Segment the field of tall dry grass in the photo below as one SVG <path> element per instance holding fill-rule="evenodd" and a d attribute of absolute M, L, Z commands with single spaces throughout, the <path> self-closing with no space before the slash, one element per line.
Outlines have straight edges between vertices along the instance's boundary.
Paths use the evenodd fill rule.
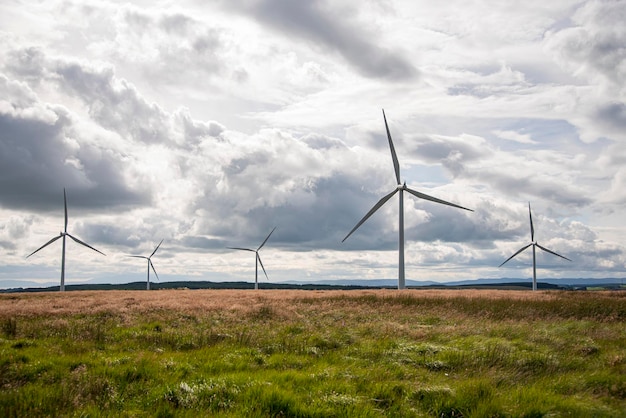
<path fill-rule="evenodd" d="M 279 310 L 289 311 L 293 305 L 305 300 L 316 300 L 323 305 L 331 301 L 369 297 L 388 299 L 412 297 L 432 300 L 459 299 L 506 300 L 528 300 L 543 301 L 554 300 L 559 293 L 552 291 L 529 292 L 506 290 L 449 290 L 445 289 L 427 290 L 405 290 L 401 291 L 385 289 L 359 290 L 263 290 L 256 291 L 246 290 L 197 290 L 177 289 L 175 290 L 143 291 L 94 291 L 23 293 L 0 294 L 0 316 L 21 315 L 44 315 L 94 313 L 107 311 L 140 313 L 157 309 L 164 309 L 178 312 L 197 313 L 205 311 L 220 310 L 247 312 L 261 305 L 268 305 Z M 596 292 L 594 296 L 610 295 L 610 292 Z"/>

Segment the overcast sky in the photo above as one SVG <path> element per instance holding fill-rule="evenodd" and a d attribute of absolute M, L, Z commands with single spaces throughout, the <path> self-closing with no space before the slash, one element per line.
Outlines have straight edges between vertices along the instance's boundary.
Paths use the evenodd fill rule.
<path fill-rule="evenodd" d="M 626 1 L 529 0 L 521 3 L 512 1 L 346 0 L 297 2 L 289 0 L 137 1 L 133 3 L 81 0 L 30 2 L 4 0 L 0 5 L 0 278 L 58 282 L 62 242 L 58 241 L 28 259 L 24 258 L 63 229 L 63 187 L 68 191 L 69 232 L 107 254 L 106 258 L 68 240 L 66 282 L 144 280 L 145 263 L 127 254 L 149 255 L 162 238 L 164 242 L 153 261 L 161 280 L 254 280 L 254 253 L 226 250 L 227 246 L 257 247 L 274 227 L 278 227 L 260 254 L 271 281 L 397 277 L 398 201 L 395 197 L 342 244 L 341 240 L 380 198 L 395 189 L 396 183 L 381 110 L 385 110 L 400 163 L 402 180 L 418 191 L 474 209 L 468 212 L 405 196 L 406 279 L 446 281 L 490 277 L 528 278 L 532 273 L 530 251 L 498 269 L 498 265 L 530 240 L 528 201 L 532 205 L 536 239 L 542 245 L 572 259 L 571 263 L 545 253 L 538 254 L 538 277 L 623 277 L 626 266 Z"/>

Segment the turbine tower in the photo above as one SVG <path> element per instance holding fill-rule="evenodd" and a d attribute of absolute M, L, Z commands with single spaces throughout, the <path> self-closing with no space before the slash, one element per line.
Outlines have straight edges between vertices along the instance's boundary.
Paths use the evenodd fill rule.
<path fill-rule="evenodd" d="M 256 254 L 255 261 L 255 290 L 258 290 L 258 265 L 260 264 L 267 279 L 269 279 L 265 270 L 259 254 L 259 250 L 263 247 L 276 228 L 275 226 L 262 243 L 256 250 L 248 248 L 236 247 L 226 247 L 232 249 L 246 251 L 254 252 Z"/>
<path fill-rule="evenodd" d="M 401 182 L 399 164 L 388 126 L 384 110 L 383 115 L 394 168 L 397 185 L 393 191 L 382 198 L 356 225 L 347 235 L 342 241 L 343 242 L 356 230 L 372 215 L 390 199 L 397 193 L 399 193 L 399 261 L 398 284 L 398 289 L 405 289 L 404 240 L 404 205 L 403 200 L 405 191 L 413 195 L 418 198 L 470 211 L 473 210 L 430 196 L 407 187 L 405 182 Z"/>
<path fill-rule="evenodd" d="M 566 260 L 571 261 L 570 259 L 559 254 L 540 245 L 535 241 L 534 236 L 534 230 L 532 218 L 530 203 L 528 204 L 530 224 L 531 243 L 523 247 L 502 263 L 499 267 L 500 267 L 531 246 L 532 246 L 533 272 L 533 277 L 532 290 L 537 291 L 536 272 L 536 247 L 537 247 L 544 251 L 557 256 Z"/>
<path fill-rule="evenodd" d="M 70 237 L 75 242 L 93 250 L 105 256 L 105 254 L 68 233 L 67 231 L 68 221 L 67 201 L 66 196 L 66 191 L 64 187 L 64 212 L 65 216 L 64 229 L 60 234 L 52 239 L 30 254 L 25 258 L 28 258 L 42 249 L 59 239 L 62 238 L 62 254 L 61 273 L 60 290 L 61 292 L 65 291 L 65 259 L 66 241 L 66 237 Z"/>
<path fill-rule="evenodd" d="M 146 259 L 147 261 L 147 286 L 146 290 L 150 290 L 150 269 L 151 267 L 154 273 L 158 280 L 158 275 L 151 260 L 151 257 L 156 253 L 163 241 L 163 238 L 161 241 L 156 247 L 150 256 L 146 257 L 147 256 L 133 255 L 129 255 L 129 257 L 140 258 Z"/>

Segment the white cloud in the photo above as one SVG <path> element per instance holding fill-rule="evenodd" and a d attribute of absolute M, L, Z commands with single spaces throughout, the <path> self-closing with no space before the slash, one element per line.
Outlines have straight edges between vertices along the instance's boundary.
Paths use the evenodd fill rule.
<path fill-rule="evenodd" d="M 502 139 L 507 140 L 518 142 L 524 144 L 536 144 L 536 141 L 533 141 L 530 135 L 526 134 L 520 134 L 519 132 L 507 130 L 496 130 L 492 132 L 498 137 Z"/>

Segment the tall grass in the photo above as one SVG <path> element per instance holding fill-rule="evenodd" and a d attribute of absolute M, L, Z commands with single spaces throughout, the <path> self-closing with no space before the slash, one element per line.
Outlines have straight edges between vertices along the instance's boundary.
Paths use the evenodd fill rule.
<path fill-rule="evenodd" d="M 626 417 L 626 300 L 622 292 L 372 291 L 172 291 L 78 292 L 59 294 L 0 295 L 0 416 L 121 416 L 382 417 L 587 416 Z"/>

